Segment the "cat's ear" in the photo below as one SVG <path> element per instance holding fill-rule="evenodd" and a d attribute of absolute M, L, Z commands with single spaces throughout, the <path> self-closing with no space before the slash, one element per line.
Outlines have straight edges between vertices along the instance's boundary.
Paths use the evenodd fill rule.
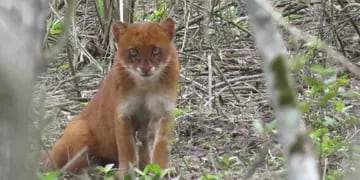
<path fill-rule="evenodd" d="M 161 24 L 163 28 L 164 28 L 170 39 L 174 39 L 173 38 L 175 34 L 175 21 L 171 18 L 169 17 L 165 19 Z"/>
<path fill-rule="evenodd" d="M 114 36 L 114 38 L 117 42 L 121 36 L 126 30 L 128 25 L 126 23 L 118 21 L 119 22 L 115 22 L 112 27 L 112 31 Z"/>

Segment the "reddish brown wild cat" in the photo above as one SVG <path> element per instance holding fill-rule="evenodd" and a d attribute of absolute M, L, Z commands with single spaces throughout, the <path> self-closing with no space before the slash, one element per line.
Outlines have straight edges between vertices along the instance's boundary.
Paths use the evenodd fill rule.
<path fill-rule="evenodd" d="M 176 103 L 179 73 L 179 63 L 176 49 L 172 41 L 175 31 L 175 23 L 170 17 L 160 23 L 142 23 L 128 24 L 121 22 L 114 23 L 112 29 L 118 48 L 115 57 L 113 67 L 103 82 L 99 90 L 80 114 L 72 119 L 67 126 L 63 135 L 53 146 L 44 164 L 49 169 L 61 168 L 84 147 L 88 147 L 88 154 L 94 156 L 105 158 L 119 162 L 119 171 L 126 172 L 131 164 L 135 165 L 138 158 L 140 168 L 152 161 L 159 164 L 161 168 L 167 168 L 169 164 L 169 139 L 172 133 L 172 111 Z M 65 170 L 75 172 L 87 165 L 87 155 L 82 155 Z M 138 154 L 135 150 L 135 133 L 141 144 Z"/>

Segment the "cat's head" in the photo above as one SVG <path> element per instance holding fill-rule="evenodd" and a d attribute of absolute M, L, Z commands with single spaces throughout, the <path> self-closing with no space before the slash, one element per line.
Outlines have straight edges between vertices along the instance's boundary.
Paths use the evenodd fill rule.
<path fill-rule="evenodd" d="M 151 78 L 159 75 L 167 65 L 171 57 L 173 44 L 171 43 L 175 33 L 175 23 L 172 18 L 168 18 L 160 23 L 155 23 L 149 22 L 129 24 L 121 22 L 114 23 L 112 29 L 114 36 L 118 46 L 119 63 L 136 78 L 141 79 L 151 79 Z"/>

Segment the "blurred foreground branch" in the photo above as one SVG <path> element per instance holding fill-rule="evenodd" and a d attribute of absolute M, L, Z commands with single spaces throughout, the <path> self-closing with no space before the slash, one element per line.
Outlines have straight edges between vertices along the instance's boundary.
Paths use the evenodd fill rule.
<path fill-rule="evenodd" d="M 35 168 L 26 162 L 26 155 L 30 152 L 29 135 L 29 131 L 31 104 L 31 96 L 33 90 L 36 66 L 41 63 L 42 40 L 45 32 L 45 21 L 47 13 L 47 0 L 3 0 L 0 5 L 0 148 L 0 179 L 35 179 Z"/>
<path fill-rule="evenodd" d="M 264 67 L 265 77 L 268 84 L 268 91 L 271 102 L 275 110 L 278 125 L 280 140 L 284 147 L 284 152 L 287 158 L 288 172 L 288 176 L 290 180 L 319 180 L 319 175 L 315 157 L 312 151 L 312 142 L 306 130 L 305 124 L 301 119 L 301 114 L 297 107 L 297 98 L 288 70 L 287 60 L 288 56 L 281 37 L 277 29 L 276 23 L 267 10 L 265 10 L 263 6 L 269 4 L 269 2 L 262 0 L 246 0 L 246 4 L 248 9 L 250 21 L 254 29 L 255 40 L 258 48 L 258 50 L 264 61 Z"/>

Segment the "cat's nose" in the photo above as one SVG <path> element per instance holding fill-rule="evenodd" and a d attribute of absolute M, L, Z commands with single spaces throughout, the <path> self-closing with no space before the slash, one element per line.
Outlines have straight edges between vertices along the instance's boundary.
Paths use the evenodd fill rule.
<path fill-rule="evenodd" d="M 151 68 L 149 67 L 142 67 L 141 70 L 143 76 L 150 76 L 151 74 Z"/>

